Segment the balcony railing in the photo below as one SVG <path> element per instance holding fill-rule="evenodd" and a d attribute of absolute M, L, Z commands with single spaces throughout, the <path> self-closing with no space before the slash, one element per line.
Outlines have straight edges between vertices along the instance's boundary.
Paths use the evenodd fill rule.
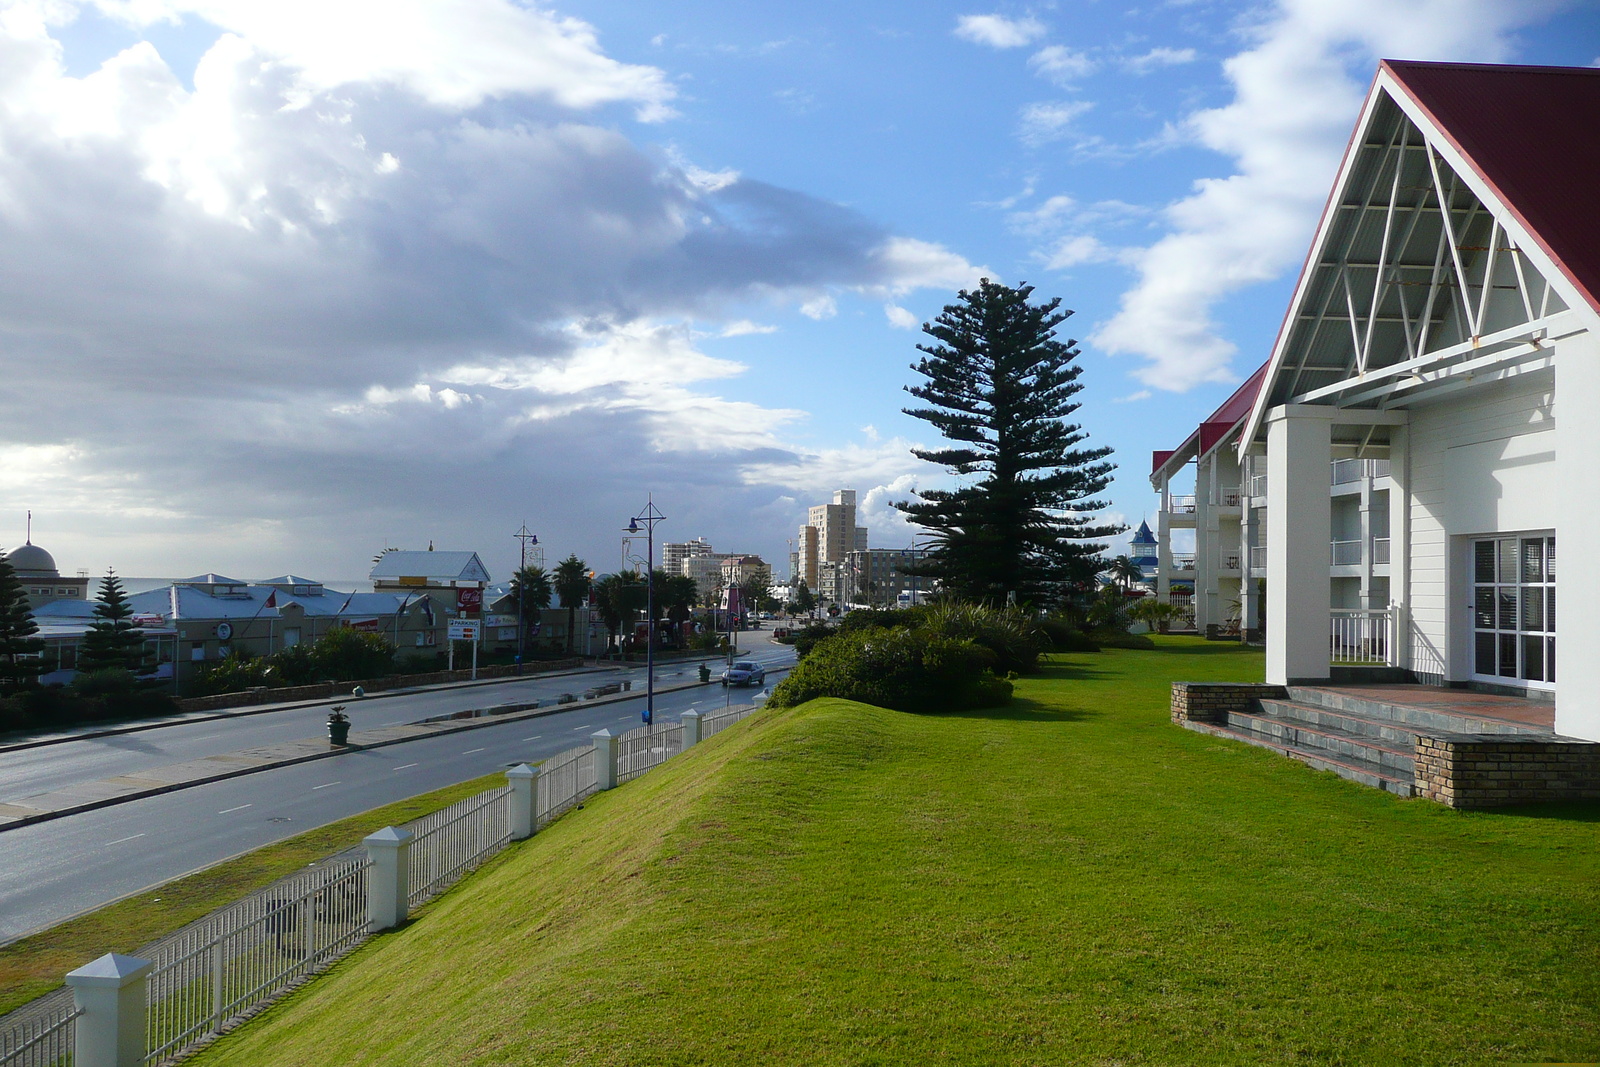
<path fill-rule="evenodd" d="M 1358 540 L 1343 540 L 1331 542 L 1331 564 L 1335 566 L 1360 565 L 1362 554 L 1362 542 Z"/>
<path fill-rule="evenodd" d="M 1394 666 L 1393 652 L 1394 648 L 1393 631 L 1395 614 L 1392 607 L 1381 609 L 1332 609 L 1330 621 L 1330 663 L 1337 665 L 1367 665 Z"/>
<path fill-rule="evenodd" d="M 1351 483 L 1367 478 L 1379 478 L 1388 476 L 1390 472 L 1390 461 L 1386 459 L 1341 459 L 1332 461 L 1332 485 L 1338 485 Z"/>
<path fill-rule="evenodd" d="M 1263 474 L 1253 474 L 1247 481 L 1248 494 L 1253 498 L 1264 499 L 1267 495 L 1267 476 Z"/>
<path fill-rule="evenodd" d="M 1236 571 L 1240 569 L 1241 559 L 1239 553 L 1222 555 L 1221 561 L 1222 569 L 1227 570 Z"/>
<path fill-rule="evenodd" d="M 1195 568 L 1195 556 L 1191 554 L 1175 554 L 1171 556 L 1172 570 L 1177 571 L 1193 571 Z"/>
<path fill-rule="evenodd" d="M 1372 542 L 1372 562 L 1376 565 L 1386 565 L 1390 563 L 1390 538 L 1374 538 Z"/>
<path fill-rule="evenodd" d="M 1196 497 L 1192 495 L 1179 496 L 1175 495 L 1169 497 L 1168 512 L 1174 514 L 1196 514 Z"/>
<path fill-rule="evenodd" d="M 1240 507 L 1242 503 L 1242 497 L 1240 487 L 1222 487 L 1213 495 L 1212 502 L 1213 506 L 1230 507 Z"/>
<path fill-rule="evenodd" d="M 1267 548 L 1264 544 L 1259 546 L 1251 546 L 1248 551 L 1251 570 L 1264 570 L 1267 565 Z"/>

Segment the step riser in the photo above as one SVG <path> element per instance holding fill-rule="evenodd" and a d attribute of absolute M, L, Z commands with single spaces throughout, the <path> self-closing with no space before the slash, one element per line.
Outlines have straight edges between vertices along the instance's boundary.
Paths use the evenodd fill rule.
<path fill-rule="evenodd" d="M 1314 727 L 1329 728 L 1362 735 L 1406 748 L 1414 748 L 1417 738 L 1416 730 L 1405 725 L 1385 720 L 1375 720 L 1323 707 L 1312 707 L 1274 700 L 1260 700 L 1259 704 L 1263 713 L 1277 719 Z"/>
<path fill-rule="evenodd" d="M 1412 780 L 1403 776 L 1390 777 L 1386 775 L 1323 760 L 1311 753 L 1290 749 L 1265 737 L 1202 722 L 1186 721 L 1182 725 L 1188 729 L 1223 739 L 1241 742 L 1266 749 L 1300 761 L 1315 769 L 1330 771 L 1348 780 L 1406 797 L 1415 796 Z"/>
<path fill-rule="evenodd" d="M 1289 690 L 1289 699 L 1296 702 L 1405 725 L 1420 731 L 1434 731 L 1464 733 L 1521 733 L 1548 734 L 1547 730 L 1537 727 L 1455 715 L 1426 708 L 1391 704 L 1326 691 L 1294 687 Z"/>
<path fill-rule="evenodd" d="M 1406 777 L 1414 775 L 1415 757 L 1362 743 L 1359 739 L 1336 737 L 1305 730 L 1295 724 L 1264 717 L 1248 715 L 1230 715 L 1226 723 L 1230 728 L 1288 747 L 1326 753 L 1332 757 L 1357 760 Z"/>

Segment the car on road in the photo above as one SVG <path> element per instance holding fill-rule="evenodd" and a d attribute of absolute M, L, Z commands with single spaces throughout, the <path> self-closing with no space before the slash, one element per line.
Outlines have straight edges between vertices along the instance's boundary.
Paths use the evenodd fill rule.
<path fill-rule="evenodd" d="M 763 685 L 765 678 L 764 668 L 755 662 L 747 661 L 740 661 L 733 664 L 723 672 L 721 679 L 723 686 Z"/>

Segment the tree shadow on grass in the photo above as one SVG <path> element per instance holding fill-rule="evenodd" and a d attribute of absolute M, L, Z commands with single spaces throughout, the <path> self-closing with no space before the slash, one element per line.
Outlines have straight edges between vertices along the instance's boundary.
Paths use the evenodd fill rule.
<path fill-rule="evenodd" d="M 1483 809 L 1476 809 L 1481 813 L 1504 817 L 1563 821 L 1568 822 L 1600 822 L 1600 800 L 1574 801 L 1553 801 Z"/>
<path fill-rule="evenodd" d="M 1082 708 L 1058 706 L 1044 703 L 1025 697 L 1014 697 L 1010 704 L 1002 707 L 973 709 L 934 713 L 943 718 L 955 718 L 1031 722 L 1068 722 L 1083 721 L 1099 714 Z"/>

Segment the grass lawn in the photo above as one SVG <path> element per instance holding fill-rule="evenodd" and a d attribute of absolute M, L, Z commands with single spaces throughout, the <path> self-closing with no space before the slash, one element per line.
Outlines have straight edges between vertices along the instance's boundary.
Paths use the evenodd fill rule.
<path fill-rule="evenodd" d="M 1164 637 L 1158 649 L 1055 657 L 1042 675 L 1021 681 L 1013 707 L 984 715 L 915 716 L 832 699 L 761 713 L 512 849 L 400 930 L 375 939 L 345 962 L 190 1062 L 203 1065 L 354 1064 L 1480 1063 L 1600 1058 L 1600 804 L 1465 814 L 1357 786 L 1263 751 L 1181 730 L 1167 720 L 1169 681 L 1260 678 L 1261 658 L 1236 646 Z"/>
<path fill-rule="evenodd" d="M 133 953 L 136 949 L 309 864 L 353 846 L 375 830 L 412 820 L 504 783 L 503 775 L 495 774 L 374 809 L 242 855 L 65 922 L 40 933 L 0 947 L 0 1015 L 10 1011 L 63 984 L 65 973 L 108 952 Z"/>

